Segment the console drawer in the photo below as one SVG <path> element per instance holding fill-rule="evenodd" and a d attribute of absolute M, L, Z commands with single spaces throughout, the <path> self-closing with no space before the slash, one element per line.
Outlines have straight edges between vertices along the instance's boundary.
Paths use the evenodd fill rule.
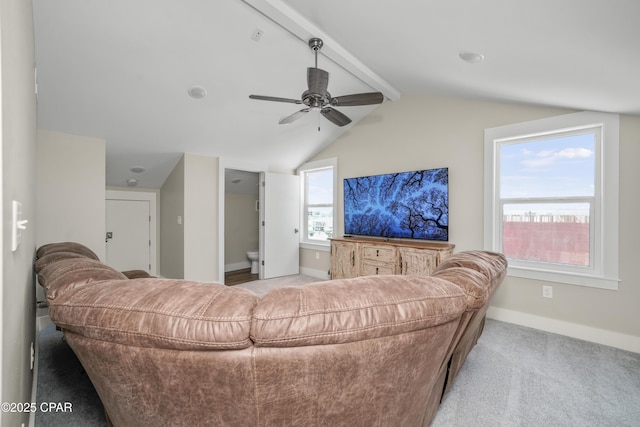
<path fill-rule="evenodd" d="M 396 248 L 392 246 L 376 245 L 361 245 L 361 252 L 363 260 L 371 260 L 380 262 L 384 262 L 395 263 L 396 259 Z"/>
<path fill-rule="evenodd" d="M 361 265 L 361 272 L 360 272 L 362 276 L 375 275 L 391 275 L 396 274 L 395 264 L 391 263 L 385 263 L 371 262 L 363 261 Z"/>

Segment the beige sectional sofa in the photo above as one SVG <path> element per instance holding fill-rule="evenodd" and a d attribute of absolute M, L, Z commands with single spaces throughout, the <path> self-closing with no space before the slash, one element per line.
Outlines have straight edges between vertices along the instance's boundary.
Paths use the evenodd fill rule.
<path fill-rule="evenodd" d="M 118 426 L 340 426 L 426 426 L 431 422 L 442 396 L 482 331 L 484 315 L 491 297 L 505 275 L 506 261 L 502 255 L 485 252 L 458 253 L 443 263 L 431 277 L 411 276 L 375 276 L 325 281 L 297 287 L 280 287 L 260 297 L 251 291 L 217 284 L 148 277 L 139 271 L 121 273 L 100 262 L 90 249 L 72 242 L 45 245 L 38 250 L 35 270 L 47 296 L 51 320 L 58 326 L 83 365 L 103 403 L 109 423 Z"/>

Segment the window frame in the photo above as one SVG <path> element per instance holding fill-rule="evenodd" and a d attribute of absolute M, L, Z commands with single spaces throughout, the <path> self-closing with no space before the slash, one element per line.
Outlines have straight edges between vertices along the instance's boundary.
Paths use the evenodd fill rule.
<path fill-rule="evenodd" d="M 596 189 L 590 215 L 590 264 L 588 268 L 569 265 L 509 259 L 508 275 L 518 277 L 614 290 L 618 289 L 618 243 L 619 175 L 618 171 L 619 159 L 619 116 L 615 114 L 594 112 L 579 112 L 549 118 L 485 129 L 484 141 L 485 147 L 485 162 L 484 241 L 485 249 L 502 252 L 502 205 L 509 200 L 500 198 L 500 175 L 499 152 L 502 144 L 522 142 L 529 140 L 593 128 L 599 128 L 595 149 L 595 171 Z M 536 198 L 531 198 L 532 203 L 536 203 Z"/>
<path fill-rule="evenodd" d="M 337 158 L 331 158 L 304 163 L 296 170 L 301 179 L 301 183 L 300 187 L 301 191 L 300 216 L 300 248 L 328 251 L 330 250 L 330 240 L 323 241 L 307 238 L 308 222 L 308 218 L 307 211 L 309 206 L 306 188 L 307 188 L 307 173 L 321 170 L 332 169 L 333 191 L 333 202 L 331 206 L 333 210 L 332 221 L 333 231 L 337 230 L 337 219 L 336 212 L 337 206 L 338 188 L 337 184 L 338 180 L 338 165 Z"/>

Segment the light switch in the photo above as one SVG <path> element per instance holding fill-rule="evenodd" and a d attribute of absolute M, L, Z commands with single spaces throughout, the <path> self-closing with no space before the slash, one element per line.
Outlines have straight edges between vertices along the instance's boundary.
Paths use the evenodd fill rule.
<path fill-rule="evenodd" d="M 21 242 L 22 229 L 25 230 L 28 222 L 28 220 L 22 220 L 22 206 L 20 202 L 14 200 L 12 203 L 12 251 L 15 252 L 18 248 Z"/>

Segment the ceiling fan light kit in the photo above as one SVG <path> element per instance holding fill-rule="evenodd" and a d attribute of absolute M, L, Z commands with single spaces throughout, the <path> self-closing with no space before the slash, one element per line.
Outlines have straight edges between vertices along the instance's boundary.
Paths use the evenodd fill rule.
<path fill-rule="evenodd" d="M 323 41 L 318 38 L 311 38 L 308 43 L 310 48 L 314 51 L 315 57 L 315 67 L 311 67 L 307 68 L 307 83 L 308 89 L 303 92 L 300 99 L 296 99 L 257 95 L 249 95 L 250 99 L 298 104 L 306 105 L 306 107 L 280 120 L 279 124 L 288 124 L 293 122 L 312 110 L 319 110 L 321 115 L 337 126 L 344 126 L 351 123 L 351 119 L 341 112 L 332 107 L 343 106 L 358 106 L 379 104 L 383 102 L 384 96 L 379 92 L 363 93 L 332 97 L 327 90 L 329 78 L 329 72 L 318 68 L 318 53 L 323 45 Z"/>

